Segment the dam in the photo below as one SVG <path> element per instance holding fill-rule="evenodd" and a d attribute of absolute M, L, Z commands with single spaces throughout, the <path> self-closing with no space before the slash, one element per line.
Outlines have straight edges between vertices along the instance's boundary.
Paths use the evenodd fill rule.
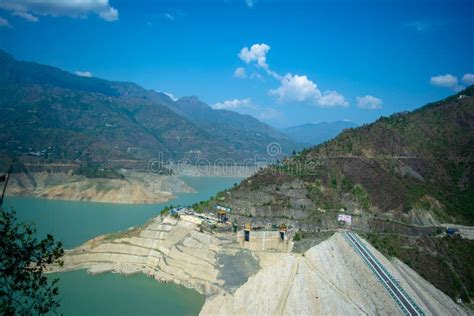
<path fill-rule="evenodd" d="M 245 224 L 244 229 L 237 232 L 237 241 L 242 248 L 248 249 L 252 251 L 266 251 L 285 252 L 283 253 L 291 252 L 293 247 L 293 242 L 291 237 L 286 228 L 287 226 L 281 225 L 278 231 L 272 230 L 252 230 L 250 224 Z"/>

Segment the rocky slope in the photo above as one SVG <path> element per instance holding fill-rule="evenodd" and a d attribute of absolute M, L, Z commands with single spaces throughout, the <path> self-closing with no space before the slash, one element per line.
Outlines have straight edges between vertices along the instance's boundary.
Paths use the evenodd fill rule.
<path fill-rule="evenodd" d="M 125 232 L 101 236 L 89 241 L 65 254 L 63 267 L 52 267 L 52 271 L 59 271 L 86 268 L 93 274 L 109 271 L 126 274 L 142 272 L 161 282 L 173 282 L 195 289 L 204 294 L 210 296 L 230 290 L 246 282 L 249 275 L 253 274 L 258 267 L 255 259 L 245 250 L 241 249 L 235 241 L 229 236 L 215 236 L 200 232 L 198 225 L 193 222 L 158 216 L 141 227 L 132 228 Z M 234 268 L 237 263 L 251 268 Z M 235 274 L 227 274 L 227 269 L 235 270 Z"/>
<path fill-rule="evenodd" d="M 132 228 L 125 232 L 98 237 L 66 253 L 63 267 L 52 267 L 51 271 L 59 271 L 86 268 L 93 274 L 109 271 L 126 274 L 141 272 L 162 282 L 170 281 L 196 289 L 207 296 L 206 302 L 201 312 L 202 315 L 306 315 L 331 314 L 387 314 L 402 315 L 401 310 L 360 256 L 339 233 L 302 254 L 261 251 L 250 251 L 242 248 L 235 240 L 236 236 L 232 233 L 221 233 L 217 234 L 200 232 L 197 225 L 189 221 L 160 216 L 151 220 L 142 227 Z M 448 297 L 428 283 L 408 267 L 397 261 L 389 261 L 368 244 L 369 248 L 427 315 L 462 315 L 466 313 Z"/>
<path fill-rule="evenodd" d="M 353 315 L 359 314 L 364 315 L 384 314 L 397 315 L 403 314 L 395 302 L 362 259 L 347 242 L 340 233 L 336 233 L 333 237 L 310 249 L 304 255 L 290 254 L 266 254 L 261 262 L 263 268 L 234 293 L 215 296 L 209 299 L 201 311 L 201 315 Z M 371 250 L 406 291 L 427 315 L 462 315 L 466 313 L 448 297 L 419 276 L 412 270 L 398 261 L 389 261 L 367 244 Z"/>
<path fill-rule="evenodd" d="M 16 173 L 12 174 L 7 191 L 7 195 L 31 196 L 50 199 L 69 200 L 115 203 L 160 203 L 165 202 L 174 198 L 173 193 L 184 192 L 193 192 L 193 188 L 189 187 L 184 181 L 177 177 L 160 175 L 149 173 L 128 172 L 120 179 L 89 178 L 79 175 L 74 175 L 70 173 L 60 173 L 35 172 L 31 173 Z"/>

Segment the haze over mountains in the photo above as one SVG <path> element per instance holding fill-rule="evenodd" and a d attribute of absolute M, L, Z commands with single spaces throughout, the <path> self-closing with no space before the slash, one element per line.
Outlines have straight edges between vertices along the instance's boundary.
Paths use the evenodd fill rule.
<path fill-rule="evenodd" d="M 284 134 L 252 117 L 225 110 L 214 110 L 195 97 L 185 97 L 175 102 L 167 95 L 143 88 L 133 83 L 107 81 L 97 78 L 81 77 L 56 68 L 35 63 L 15 60 L 10 54 L 0 51 L 0 125 L 2 129 L 0 140 L 4 145 L 1 150 L 3 156 L 27 157 L 35 161 L 93 161 L 101 164 L 113 162 L 118 166 L 126 166 L 136 161 L 146 160 L 163 154 L 163 158 L 175 160 L 187 158 L 193 161 L 200 159 L 214 160 L 231 158 L 238 162 L 258 155 L 262 157 L 267 155 L 266 148 L 269 143 L 278 142 L 282 147 L 282 153 L 290 153 L 296 145 Z"/>
<path fill-rule="evenodd" d="M 317 145 L 337 136 L 341 132 L 345 129 L 349 128 L 353 128 L 358 126 L 355 122 L 347 121 L 336 121 L 334 122 L 329 122 L 309 123 L 296 126 L 289 127 L 281 130 L 282 132 L 289 136 L 293 140 L 297 142 L 302 143 L 306 145 Z"/>

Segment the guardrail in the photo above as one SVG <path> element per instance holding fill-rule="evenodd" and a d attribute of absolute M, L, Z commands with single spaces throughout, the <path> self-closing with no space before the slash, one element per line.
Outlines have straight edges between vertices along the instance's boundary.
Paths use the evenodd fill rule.
<path fill-rule="evenodd" d="M 355 251 L 360 255 L 388 292 L 393 299 L 394 299 L 405 315 L 424 315 L 423 311 L 419 307 L 407 293 L 403 289 L 398 282 L 385 268 L 359 238 L 357 235 L 351 232 L 345 232 L 344 237 Z"/>

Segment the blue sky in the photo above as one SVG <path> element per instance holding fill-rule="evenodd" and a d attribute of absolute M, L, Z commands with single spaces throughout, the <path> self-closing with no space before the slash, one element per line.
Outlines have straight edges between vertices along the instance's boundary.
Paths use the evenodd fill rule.
<path fill-rule="evenodd" d="M 451 94 L 474 82 L 474 1 L 266 1 L 262 0 L 182 1 L 149 1 L 79 0 L 69 5 L 60 0 L 37 1 L 25 0 L 0 0 L 0 47 L 20 59 L 53 65 L 69 71 L 112 80 L 135 82 L 146 88 L 171 93 L 177 97 L 195 95 L 212 106 L 251 114 L 277 127 L 324 121 L 349 120 L 359 123 L 371 122 L 382 115 L 413 109 Z"/>

